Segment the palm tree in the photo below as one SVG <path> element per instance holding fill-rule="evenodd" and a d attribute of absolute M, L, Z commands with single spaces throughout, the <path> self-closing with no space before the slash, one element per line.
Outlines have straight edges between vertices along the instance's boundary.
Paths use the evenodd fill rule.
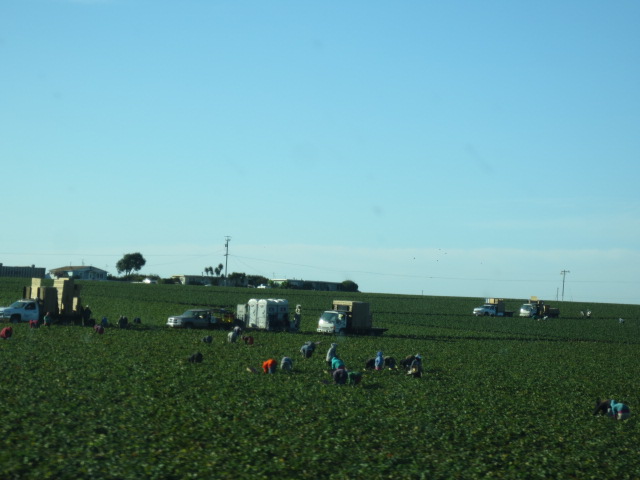
<path fill-rule="evenodd" d="M 215 272 L 216 276 L 220 276 L 223 269 L 224 268 L 222 263 L 221 263 L 215 268 Z"/>

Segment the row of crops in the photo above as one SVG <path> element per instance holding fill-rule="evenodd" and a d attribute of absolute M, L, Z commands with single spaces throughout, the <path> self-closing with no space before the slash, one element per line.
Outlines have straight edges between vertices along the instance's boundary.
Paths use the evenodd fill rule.
<path fill-rule="evenodd" d="M 166 317 L 194 306 L 233 306 L 266 293 L 245 289 L 83 282 L 82 297 L 97 317 L 141 317 L 143 325 L 127 330 L 108 328 L 103 336 L 83 327 L 31 328 L 16 324 L 14 338 L 0 343 L 0 354 L 5 380 L 0 385 L 4 408 L 0 431 L 0 478 L 148 478 L 165 479 L 208 478 L 639 478 L 640 466 L 637 451 L 640 428 L 633 413 L 640 411 L 639 378 L 640 306 L 560 303 L 562 318 L 555 320 L 475 318 L 470 313 L 483 299 L 359 294 L 348 298 L 371 302 L 376 325 L 389 329 L 382 337 L 324 337 L 315 333 L 316 319 L 336 295 L 330 292 L 276 291 L 265 292 L 304 306 L 301 334 L 254 332 L 254 346 L 226 343 L 225 332 L 212 331 L 213 343 L 202 343 L 203 331 L 176 331 L 165 328 Z M 354 388 L 333 385 L 324 361 L 324 353 L 332 341 L 338 342 L 338 353 L 350 369 L 362 370 L 366 360 L 380 350 L 397 358 L 420 352 L 425 358 L 425 376 L 419 380 L 396 371 L 365 371 L 362 384 Z M 632 409 L 632 418 L 622 423 L 591 415 L 597 396 L 625 401 Z M 269 375 L 251 373 L 267 358 L 293 357 L 294 372 Z M 21 296 L 23 280 L 0 281 L 0 303 L 7 304 Z M 306 340 L 321 341 L 317 354 L 304 360 L 297 351 Z M 198 350 L 204 355 L 202 364 L 187 363 L 187 357 Z M 578 313 L 588 307 L 595 313 L 593 319 L 581 319 Z M 513 310 L 523 301 L 513 299 Z"/>

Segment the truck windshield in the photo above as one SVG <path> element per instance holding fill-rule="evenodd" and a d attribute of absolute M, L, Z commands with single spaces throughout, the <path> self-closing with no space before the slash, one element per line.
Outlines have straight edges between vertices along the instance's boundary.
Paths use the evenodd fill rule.
<path fill-rule="evenodd" d="M 21 309 L 23 308 L 31 302 L 17 301 L 10 305 L 10 308 Z"/>
<path fill-rule="evenodd" d="M 328 323 L 335 323 L 338 318 L 338 314 L 339 313 L 326 311 L 325 313 L 324 311 L 319 319 Z"/>

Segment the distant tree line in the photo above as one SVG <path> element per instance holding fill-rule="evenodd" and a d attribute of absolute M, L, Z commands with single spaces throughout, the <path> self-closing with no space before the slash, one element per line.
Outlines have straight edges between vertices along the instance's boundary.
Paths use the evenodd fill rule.
<path fill-rule="evenodd" d="M 245 286 L 256 287 L 260 285 L 266 285 L 272 288 L 287 289 L 313 290 L 313 282 L 303 282 L 302 286 L 286 281 L 280 283 L 276 283 L 261 275 L 250 275 L 240 272 L 234 272 L 228 275 L 227 279 L 222 272 L 225 266 L 221 263 L 216 267 L 209 266 L 204 268 L 204 274 L 213 280 L 214 274 L 217 285 L 240 286 Z M 135 281 L 141 281 L 149 279 L 158 283 L 170 284 L 179 282 L 173 278 L 162 278 L 156 274 L 142 275 L 137 273 L 146 263 L 146 261 L 140 252 L 133 253 L 125 254 L 116 264 L 116 271 L 123 276 L 118 277 L 108 276 L 108 280 Z M 359 288 L 358 284 L 350 280 L 346 280 L 337 286 L 339 291 L 348 292 L 358 292 Z M 210 280 L 209 284 L 214 284 Z M 222 278 L 226 281 L 221 282 Z"/>
<path fill-rule="evenodd" d="M 309 282 L 307 281 L 303 282 L 302 286 L 285 281 L 279 284 L 269 281 L 268 285 L 274 288 L 289 289 L 314 290 L 313 282 Z M 345 280 L 338 285 L 338 291 L 349 292 L 358 292 L 359 288 L 358 284 L 350 280 Z"/>

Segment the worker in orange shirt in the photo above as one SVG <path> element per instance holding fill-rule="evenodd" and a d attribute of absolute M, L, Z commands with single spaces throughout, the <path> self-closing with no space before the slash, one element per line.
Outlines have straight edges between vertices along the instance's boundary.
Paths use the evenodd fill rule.
<path fill-rule="evenodd" d="M 263 362 L 262 366 L 264 373 L 268 373 L 271 374 L 275 373 L 277 365 L 277 361 L 271 358 Z"/>

